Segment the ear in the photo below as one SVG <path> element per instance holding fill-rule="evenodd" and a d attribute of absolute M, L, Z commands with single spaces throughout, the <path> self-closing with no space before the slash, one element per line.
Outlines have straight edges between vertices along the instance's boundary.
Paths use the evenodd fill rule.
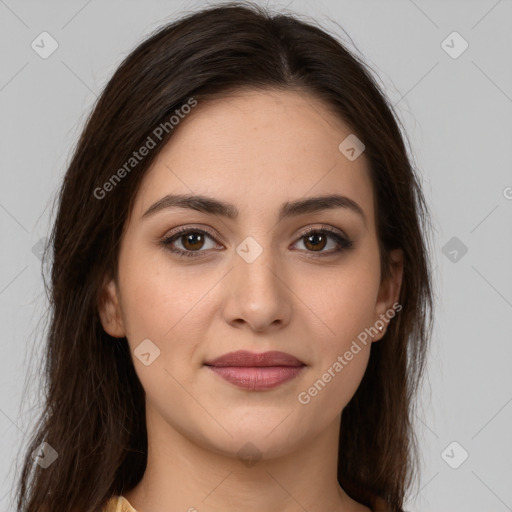
<path fill-rule="evenodd" d="M 104 284 L 98 300 L 98 310 L 101 322 L 104 329 L 107 333 L 114 337 L 119 338 L 126 336 L 124 325 L 122 318 L 119 296 L 116 284 L 113 279 Z"/>
<path fill-rule="evenodd" d="M 375 309 L 375 322 L 378 327 L 383 325 L 383 329 L 377 335 L 373 337 L 372 341 L 378 341 L 384 336 L 388 324 L 392 319 L 391 315 L 386 315 L 387 312 L 393 309 L 393 304 L 398 303 L 403 275 L 403 253 L 402 249 L 395 249 L 390 252 L 390 274 L 387 278 L 383 279 L 380 286 Z M 398 312 L 401 308 L 397 308 Z"/>

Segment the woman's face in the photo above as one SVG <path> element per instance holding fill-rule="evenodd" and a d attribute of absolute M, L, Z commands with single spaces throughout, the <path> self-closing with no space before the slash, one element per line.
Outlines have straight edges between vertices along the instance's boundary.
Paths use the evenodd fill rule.
<path fill-rule="evenodd" d="M 107 301 L 100 307 L 103 326 L 112 336 L 127 336 L 136 372 L 146 392 L 147 420 L 163 432 L 170 429 L 202 446 L 234 457 L 247 443 L 265 459 L 300 449 L 324 432 L 339 428 L 340 414 L 356 391 L 366 369 L 372 343 L 384 334 L 367 335 L 398 298 L 401 276 L 400 268 L 389 281 L 381 282 L 372 185 L 364 153 L 354 159 L 351 151 L 338 147 L 352 131 L 314 97 L 296 92 L 245 92 L 197 106 L 173 129 L 177 130 L 143 179 L 121 242 L 118 281 L 106 285 Z M 259 361 L 265 368 L 243 360 L 228 361 L 223 369 L 206 365 L 222 355 L 241 350 L 259 354 L 273 350 L 289 354 L 303 364 L 280 360 Z M 171 195 L 208 197 L 210 202 L 184 201 L 174 206 Z M 338 195 L 338 200 L 323 203 L 312 198 Z M 172 250 L 185 252 L 193 257 L 181 256 Z M 172 236 L 185 227 L 188 233 Z"/>

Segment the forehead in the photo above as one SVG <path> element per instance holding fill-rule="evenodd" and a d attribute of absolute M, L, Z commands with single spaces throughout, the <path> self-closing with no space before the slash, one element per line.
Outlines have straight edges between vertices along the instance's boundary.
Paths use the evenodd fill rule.
<path fill-rule="evenodd" d="M 260 215 L 279 208 L 285 200 L 336 193 L 349 197 L 358 203 L 364 210 L 369 222 L 373 222 L 373 191 L 364 153 L 351 162 L 338 148 L 341 142 L 352 133 L 351 128 L 320 100 L 304 92 L 288 91 L 263 91 L 245 90 L 212 100 L 199 102 L 175 127 L 172 137 L 157 157 L 143 179 L 134 209 L 140 214 L 166 194 L 198 194 L 211 196 L 237 205 L 241 213 Z"/>

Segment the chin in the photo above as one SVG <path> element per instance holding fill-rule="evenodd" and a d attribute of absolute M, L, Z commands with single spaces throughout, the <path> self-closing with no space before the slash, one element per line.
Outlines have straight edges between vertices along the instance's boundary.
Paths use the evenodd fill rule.
<path fill-rule="evenodd" d="M 204 424 L 196 436 L 189 430 L 188 435 L 194 437 L 194 442 L 206 449 L 228 457 L 239 458 L 243 463 L 245 459 L 252 460 L 268 460 L 286 455 L 300 448 L 302 444 L 308 444 L 308 438 L 314 436 L 316 432 L 305 432 L 303 424 L 295 419 L 289 410 L 282 410 L 279 415 L 271 411 L 267 415 L 254 410 L 252 414 L 235 414 L 229 418 L 220 416 L 215 419 L 225 428 L 212 428 L 212 423 Z M 195 429 L 199 426 L 196 422 Z"/>

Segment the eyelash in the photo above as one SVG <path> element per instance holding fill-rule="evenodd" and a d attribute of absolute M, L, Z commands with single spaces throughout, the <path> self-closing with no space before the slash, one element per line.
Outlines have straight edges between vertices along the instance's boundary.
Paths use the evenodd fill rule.
<path fill-rule="evenodd" d="M 340 235 L 339 233 L 328 226 L 322 226 L 322 228 L 310 228 L 299 237 L 298 241 L 311 235 L 319 233 L 329 235 L 338 243 L 338 247 L 336 249 L 325 252 L 314 253 L 314 251 L 306 251 L 315 254 L 314 257 L 324 257 L 343 252 L 352 248 L 354 242 Z M 181 228 L 170 236 L 165 238 L 161 243 L 166 249 L 180 257 L 191 258 L 203 257 L 199 254 L 206 251 L 201 250 L 195 251 L 177 249 L 172 247 L 171 244 L 178 239 L 186 234 L 197 233 L 207 235 L 214 240 L 216 238 L 209 232 L 202 229 L 185 227 Z"/>

